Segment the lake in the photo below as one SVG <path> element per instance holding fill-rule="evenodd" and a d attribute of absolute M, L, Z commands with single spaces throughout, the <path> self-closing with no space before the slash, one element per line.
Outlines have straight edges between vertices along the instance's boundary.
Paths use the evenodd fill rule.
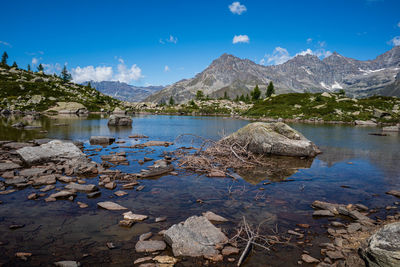
<path fill-rule="evenodd" d="M 36 189 L 27 188 L 8 195 L 0 195 L 0 264 L 25 266 L 47 265 L 58 260 L 78 260 L 84 265 L 108 265 L 132 266 L 134 259 L 145 256 L 135 252 L 134 247 L 139 235 L 150 231 L 155 234 L 193 215 L 197 215 L 210 210 L 231 221 L 220 225 L 229 237 L 234 236 L 236 226 L 244 215 L 248 222 L 254 225 L 264 222 L 265 227 L 284 233 L 289 229 L 294 229 L 298 223 L 309 224 L 312 230 L 307 237 L 311 245 L 295 247 L 279 247 L 274 251 L 269 252 L 257 249 L 248 258 L 244 266 L 297 266 L 297 262 L 304 248 L 318 257 L 320 249 L 317 244 L 327 239 L 325 226 L 329 219 L 316 219 L 312 217 L 311 203 L 316 200 L 347 204 L 352 203 L 361 203 L 372 209 L 381 209 L 397 200 L 393 197 L 385 194 L 388 190 L 400 188 L 400 135 L 396 133 L 385 136 L 369 135 L 379 132 L 378 128 L 335 125 L 290 124 L 319 146 L 323 153 L 312 159 L 275 158 L 276 166 L 273 170 L 257 169 L 238 174 L 243 178 L 236 181 L 230 178 L 211 178 L 177 168 L 178 175 L 166 175 L 156 179 L 144 179 L 139 182 L 146 187 L 141 191 L 125 190 L 129 194 L 119 198 L 112 193 L 122 188 L 120 183 L 114 191 L 101 188 L 101 197 L 89 200 L 85 194 L 78 194 L 74 201 L 63 200 L 47 203 L 41 198 L 35 201 L 26 199 Z M 94 161 L 101 162 L 100 156 L 112 152 L 126 152 L 129 164 L 111 167 L 129 173 L 135 173 L 153 163 L 148 161 L 142 165 L 137 162 L 145 157 L 156 159 L 162 158 L 164 151 L 170 152 L 180 147 L 199 146 L 198 139 L 176 138 L 182 134 L 193 134 L 204 138 L 216 140 L 239 129 L 250 122 L 231 118 L 152 115 L 134 115 L 132 128 L 108 128 L 107 115 L 93 115 L 84 118 L 68 116 L 43 117 L 30 123 L 43 129 L 19 130 L 10 126 L 21 119 L 17 117 L 0 117 L 0 140 L 14 140 L 23 141 L 38 138 L 72 139 L 84 142 L 84 149 Z M 141 149 L 122 148 L 119 144 L 113 144 L 94 154 L 92 149 L 100 146 L 91 146 L 88 141 L 92 135 L 109 135 L 126 142 L 123 146 L 138 144 L 144 141 L 127 138 L 134 133 L 148 135 L 149 139 L 175 142 L 173 146 Z M 149 220 L 135 224 L 131 229 L 118 226 L 122 212 L 97 209 L 97 202 L 105 200 L 114 201 L 130 209 L 135 213 L 149 215 Z M 30 252 L 34 255 L 26 262 L 17 260 L 14 255 L 18 251 Z M 175 266 L 198 266 L 202 261 L 185 258 Z M 11 224 L 25 224 L 25 227 L 15 230 L 8 229 Z M 166 222 L 154 223 L 154 217 L 167 216 Z M 90 206 L 85 209 L 78 208 L 77 201 L 86 203 Z M 106 247 L 106 242 L 113 242 L 117 247 L 111 250 Z M 97 184 L 98 178 L 90 178 L 86 182 Z M 234 265 L 226 260 L 218 266 Z M 56 187 L 63 187 L 58 181 Z"/>

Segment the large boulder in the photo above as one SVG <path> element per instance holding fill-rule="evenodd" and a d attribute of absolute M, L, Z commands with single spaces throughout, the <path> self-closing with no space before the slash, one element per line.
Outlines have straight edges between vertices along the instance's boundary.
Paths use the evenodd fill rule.
<path fill-rule="evenodd" d="M 361 253 L 368 266 L 373 267 L 391 267 L 400 266 L 400 222 L 397 222 L 386 225 L 380 229 L 368 239 L 368 244 L 366 248 Z"/>
<path fill-rule="evenodd" d="M 382 128 L 382 131 L 389 132 L 400 132 L 400 124 L 398 124 L 394 126 L 387 126 Z"/>
<path fill-rule="evenodd" d="M 126 114 L 127 112 L 126 111 L 121 109 L 118 107 L 116 107 L 112 113 L 115 114 Z"/>
<path fill-rule="evenodd" d="M 108 126 L 131 126 L 132 124 L 132 120 L 131 118 L 127 116 L 122 116 L 112 115 L 109 117 Z"/>
<path fill-rule="evenodd" d="M 220 142 L 226 144 L 238 144 L 243 147 L 247 147 L 249 151 L 257 154 L 272 155 L 295 156 L 302 156 L 313 157 L 320 153 L 320 151 L 316 145 L 301 134 L 286 124 L 281 122 L 274 123 L 254 122 L 256 123 L 251 123 L 240 129 L 236 132 L 222 139 Z"/>
<path fill-rule="evenodd" d="M 39 146 L 29 147 L 25 147 L 21 148 L 16 151 L 27 164 L 31 164 L 43 162 L 54 161 L 70 160 L 74 160 L 85 157 L 85 155 L 77 146 L 70 142 L 64 142 L 60 140 L 54 140 L 47 143 L 43 144 Z"/>
<path fill-rule="evenodd" d="M 55 106 L 47 110 L 46 112 L 56 112 L 59 114 L 79 114 L 86 113 L 88 112 L 86 108 L 83 104 L 75 102 L 57 102 Z"/>
<path fill-rule="evenodd" d="M 164 238 L 171 247 L 175 256 L 189 256 L 193 257 L 206 256 L 214 256 L 220 253 L 214 248 L 218 244 L 224 244 L 228 242 L 228 238 L 204 216 L 193 216 L 188 218 L 185 222 L 174 225 L 164 232 Z"/>

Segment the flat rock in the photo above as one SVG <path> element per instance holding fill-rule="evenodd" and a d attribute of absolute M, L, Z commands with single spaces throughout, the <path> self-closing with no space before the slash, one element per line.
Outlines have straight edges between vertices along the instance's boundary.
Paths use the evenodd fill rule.
<path fill-rule="evenodd" d="M 240 129 L 236 132 L 218 141 L 223 144 L 230 144 L 237 143 L 243 147 L 247 147 L 248 151 L 258 154 L 292 156 L 300 156 L 313 157 L 320 153 L 320 151 L 315 144 L 303 136 L 303 135 L 286 124 L 281 122 L 273 123 L 255 122 L 247 125 Z"/>
<path fill-rule="evenodd" d="M 24 169 L 18 172 L 20 176 L 29 177 L 33 177 L 37 176 L 42 175 L 46 172 L 46 169 L 44 168 L 37 168 L 33 167 L 35 168 Z"/>
<path fill-rule="evenodd" d="M 155 222 L 163 222 L 167 220 L 167 217 L 163 216 L 164 217 L 159 217 L 155 218 Z"/>
<path fill-rule="evenodd" d="M 116 187 L 116 183 L 114 182 L 111 182 L 107 183 L 103 186 L 107 189 L 110 189 L 111 190 L 115 188 Z"/>
<path fill-rule="evenodd" d="M 9 186 L 14 185 L 16 185 L 22 183 L 26 183 L 27 181 L 27 179 L 23 177 L 18 177 L 11 179 L 7 179 L 4 181 L 5 185 Z"/>
<path fill-rule="evenodd" d="M 30 147 L 34 145 L 35 144 L 30 143 L 16 142 L 13 142 L 9 143 L 3 145 L 4 148 L 16 150 L 19 149 L 26 147 Z"/>
<path fill-rule="evenodd" d="M 6 171 L 13 170 L 21 168 L 21 166 L 17 164 L 13 163 L 0 163 L 0 172 L 4 172 Z"/>
<path fill-rule="evenodd" d="M 47 175 L 38 177 L 32 179 L 34 187 L 35 186 L 48 185 L 55 184 L 56 182 L 56 176 L 54 175 Z"/>
<path fill-rule="evenodd" d="M 379 230 L 368 239 L 367 247 L 362 250 L 362 255 L 365 261 L 368 262 L 368 266 L 374 267 L 383 266 L 391 267 L 400 266 L 400 222 L 396 222 L 394 223 L 388 224 L 379 229 Z"/>
<path fill-rule="evenodd" d="M 116 203 L 110 201 L 106 201 L 104 202 L 98 202 L 97 205 L 102 208 L 109 210 L 124 210 L 128 209 Z"/>
<path fill-rule="evenodd" d="M 69 183 L 77 181 L 77 178 L 73 177 L 63 176 L 59 176 L 61 177 L 57 177 L 57 181 L 58 180 L 65 183 Z"/>
<path fill-rule="evenodd" d="M 189 256 L 193 257 L 218 255 L 219 253 L 215 248 L 215 244 L 224 244 L 228 242 L 228 238 L 205 217 L 203 216 L 193 216 L 188 218 L 185 222 L 173 225 L 164 233 L 164 237 L 167 242 L 172 248 L 174 256 Z"/>
<path fill-rule="evenodd" d="M 164 241 L 154 240 L 149 240 L 147 241 L 138 241 L 135 246 L 136 253 L 137 252 L 151 252 L 162 251 L 166 249 L 166 244 Z"/>
<path fill-rule="evenodd" d="M 82 265 L 78 262 L 74 261 L 58 261 L 60 262 L 55 262 L 54 265 L 58 267 L 78 267 Z"/>
<path fill-rule="evenodd" d="M 400 198 L 400 191 L 396 190 L 391 190 L 385 193 L 391 195 L 392 195 Z"/>
<path fill-rule="evenodd" d="M 323 216 L 327 217 L 331 217 L 335 216 L 331 211 L 327 210 L 317 210 L 313 212 L 313 216 L 319 216 L 323 217 Z"/>
<path fill-rule="evenodd" d="M 132 126 L 132 119 L 130 117 L 126 116 L 114 115 L 112 115 L 109 117 L 108 126 Z"/>
<path fill-rule="evenodd" d="M 138 264 L 148 261 L 152 260 L 152 257 L 145 257 L 137 259 L 134 261 L 134 264 Z"/>
<path fill-rule="evenodd" d="M 165 256 L 167 255 L 161 256 L 160 255 L 155 257 L 154 256 L 153 260 L 161 264 L 166 264 L 173 265 L 177 263 L 178 261 L 179 260 L 175 258 L 170 256 Z"/>
<path fill-rule="evenodd" d="M 210 221 L 219 222 L 225 222 L 229 221 L 225 218 L 210 211 L 208 211 L 204 213 L 201 214 L 205 217 Z"/>
<path fill-rule="evenodd" d="M 89 192 L 97 191 L 98 189 L 95 185 L 91 184 L 80 184 L 74 183 L 72 182 L 65 186 L 66 189 L 74 191 Z"/>
<path fill-rule="evenodd" d="M 90 143 L 91 145 L 100 144 L 112 144 L 115 140 L 115 138 L 114 137 L 102 136 L 91 136 L 90 139 Z"/>
<path fill-rule="evenodd" d="M 321 262 L 317 259 L 316 259 L 313 257 L 307 254 L 302 254 L 301 258 L 303 262 L 310 263 L 310 264 L 313 263 L 318 263 Z"/>
<path fill-rule="evenodd" d="M 148 233 L 141 234 L 139 237 L 139 241 L 143 241 L 149 239 L 153 234 L 150 232 L 146 232 Z"/>
<path fill-rule="evenodd" d="M 238 254 L 239 253 L 239 249 L 235 247 L 229 246 L 225 246 L 227 247 L 224 247 L 222 251 L 222 255 L 226 256 L 234 254 Z"/>
<path fill-rule="evenodd" d="M 326 250 L 326 257 L 327 255 L 330 259 L 335 260 L 344 259 L 344 255 L 339 251 L 332 251 L 328 250 L 327 252 Z"/>
<path fill-rule="evenodd" d="M 77 159 L 81 157 L 85 157 L 85 154 L 81 152 L 81 151 L 77 146 L 70 142 L 64 142 L 60 140 L 54 140 L 39 146 L 33 147 L 24 147 L 16 151 L 22 158 L 27 164 L 32 164 L 36 163 L 43 162 L 55 161 L 64 159 L 65 160 Z"/>
<path fill-rule="evenodd" d="M 124 191 L 119 190 L 119 191 L 114 192 L 114 195 L 119 196 L 119 197 L 127 195 L 128 193 Z"/>
<path fill-rule="evenodd" d="M 99 191 L 95 191 L 91 193 L 88 193 L 87 196 L 89 198 L 95 198 L 101 195 L 101 192 Z"/>
<path fill-rule="evenodd" d="M 74 192 L 69 191 L 65 190 L 61 190 L 63 191 L 60 191 L 49 196 L 50 199 L 65 198 L 73 197 L 77 194 Z"/>
<path fill-rule="evenodd" d="M 142 221 L 148 218 L 148 216 L 146 215 L 135 214 L 130 211 L 129 212 L 123 213 L 124 219 L 127 220 L 138 221 Z"/>

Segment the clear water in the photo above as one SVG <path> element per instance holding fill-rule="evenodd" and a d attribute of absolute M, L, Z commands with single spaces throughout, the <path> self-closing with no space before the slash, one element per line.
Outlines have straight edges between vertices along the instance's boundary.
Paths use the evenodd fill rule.
<path fill-rule="evenodd" d="M 108 265 L 132 266 L 133 260 L 146 255 L 135 253 L 134 248 L 140 234 L 150 231 L 155 233 L 189 217 L 210 210 L 232 221 L 220 226 L 231 236 L 237 223 L 245 216 L 248 222 L 256 225 L 265 220 L 268 227 L 277 227 L 281 233 L 294 228 L 297 223 L 310 223 L 312 234 L 306 236 L 314 246 L 278 248 L 274 253 L 258 250 L 253 251 L 244 266 L 295 266 L 303 249 L 307 249 L 314 257 L 319 257 L 319 249 L 316 243 L 327 238 L 323 227 L 328 221 L 324 219 L 314 219 L 311 215 L 313 211 L 310 205 L 315 199 L 341 203 L 362 203 L 371 208 L 381 208 L 393 203 L 397 199 L 384 193 L 391 189 L 400 189 L 400 137 L 397 133 L 389 136 L 375 136 L 368 133 L 378 132 L 377 128 L 330 125 L 293 124 L 292 126 L 318 145 L 324 153 L 312 160 L 305 160 L 281 158 L 276 159 L 276 170 L 257 170 L 241 174 L 243 179 L 235 181 L 229 178 L 211 178 L 178 170 L 179 176 L 168 175 L 157 179 L 149 179 L 140 181 L 145 187 L 144 191 L 125 190 L 130 194 L 122 197 L 113 196 L 113 192 L 120 189 L 121 183 L 114 191 L 102 189 L 101 197 L 89 200 L 85 194 L 79 194 L 73 202 L 65 200 L 45 203 L 43 198 L 35 201 L 27 200 L 27 196 L 37 189 L 29 188 L 7 195 L 0 195 L 0 243 L 0 264 L 24 266 L 46 265 L 59 260 L 77 260 L 86 265 Z M 163 151 L 171 151 L 179 147 L 195 145 L 184 140 L 168 148 L 158 147 L 139 150 L 119 147 L 142 142 L 127 138 L 134 133 L 148 135 L 150 140 L 174 141 L 180 134 L 188 133 L 217 140 L 221 135 L 231 133 L 250 122 L 231 118 L 213 117 L 166 116 L 145 115 L 133 117 L 133 128 L 112 129 L 107 127 L 107 118 L 92 114 L 88 118 L 66 117 L 42 118 L 32 123 L 42 126 L 49 133 L 41 133 L 37 130 L 22 131 L 9 127 L 20 118 L 0 118 L 0 140 L 26 140 L 45 137 L 85 141 L 85 149 L 92 149 L 87 140 L 93 135 L 113 135 L 119 140 L 126 140 L 125 144 L 114 144 L 93 155 L 93 159 L 100 162 L 100 155 L 115 151 L 127 151 L 130 165 L 113 167 L 134 174 L 152 163 L 141 165 L 137 162 L 145 156 L 156 159 L 161 158 Z M 117 225 L 122 213 L 97 209 L 96 202 L 110 200 L 125 206 L 136 213 L 149 215 L 149 219 L 128 229 Z M 26 262 L 16 260 L 14 254 L 19 251 L 30 252 L 34 255 Z M 202 261 L 195 259 L 184 259 L 177 266 L 200 266 Z M 24 228 L 11 230 L 7 227 L 12 224 L 25 224 Z M 155 223 L 154 217 L 167 216 L 167 222 Z M 106 242 L 112 242 L 118 247 L 110 251 L 106 246 Z M 85 209 L 78 208 L 77 201 L 86 203 L 90 206 Z M 97 178 L 87 179 L 87 183 L 97 183 Z M 230 264 L 226 261 L 215 265 L 226 266 Z M 64 122 L 67 126 L 54 126 Z M 203 204 L 197 203 L 198 199 L 204 200 Z M 64 186 L 58 182 L 57 187 Z"/>

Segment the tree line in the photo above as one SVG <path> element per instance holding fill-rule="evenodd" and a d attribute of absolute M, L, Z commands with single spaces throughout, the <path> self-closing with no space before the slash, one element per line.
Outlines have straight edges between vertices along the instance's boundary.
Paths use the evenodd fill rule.
<path fill-rule="evenodd" d="M 14 61 L 12 65 L 10 67 L 7 62 L 9 57 L 6 51 L 5 50 L 3 54 L 2 54 L 0 66 L 8 68 L 9 67 L 19 69 L 19 68 L 16 62 Z M 59 77 L 60 78 L 62 79 L 64 83 L 70 82 L 72 80 L 72 76 L 68 71 L 66 65 L 64 65 Z M 40 73 L 44 73 L 44 66 L 40 63 L 37 67 L 37 72 Z M 32 72 L 30 64 L 28 64 L 26 69 L 28 72 Z M 54 75 L 57 77 L 58 77 L 55 73 Z"/>

